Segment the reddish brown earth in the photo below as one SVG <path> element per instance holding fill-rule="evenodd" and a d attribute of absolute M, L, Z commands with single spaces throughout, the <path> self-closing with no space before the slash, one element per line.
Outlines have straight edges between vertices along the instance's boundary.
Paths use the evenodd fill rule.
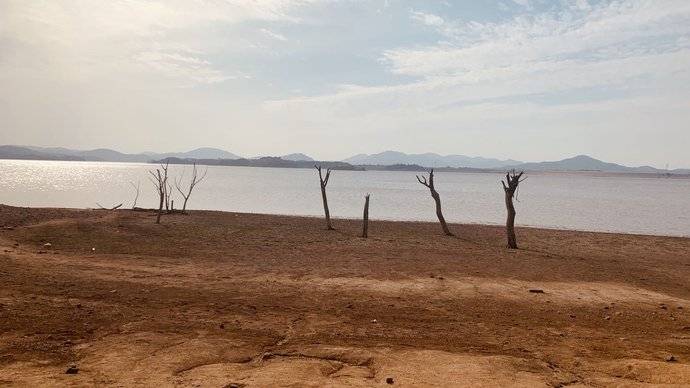
<path fill-rule="evenodd" d="M 0 385 L 43 386 L 67 385 L 84 386 L 114 385 L 239 387 L 290 386 L 388 386 L 387 378 L 396 386 L 628 386 L 667 385 L 690 386 L 690 239 L 519 228 L 517 233 L 522 250 L 506 250 L 502 228 L 476 225 L 451 225 L 459 237 L 444 237 L 436 223 L 371 222 L 369 239 L 358 238 L 359 222 L 336 219 L 336 231 L 326 231 L 321 219 L 211 212 L 164 216 L 162 225 L 155 225 L 151 212 L 0 208 Z M 77 374 L 64 373 L 74 364 Z"/>

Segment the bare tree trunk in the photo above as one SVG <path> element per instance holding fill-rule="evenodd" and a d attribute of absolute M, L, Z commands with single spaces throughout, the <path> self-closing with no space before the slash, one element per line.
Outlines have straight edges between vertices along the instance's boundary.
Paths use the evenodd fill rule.
<path fill-rule="evenodd" d="M 426 177 L 422 176 L 421 178 L 417 175 L 417 180 L 423 185 L 429 188 L 431 195 L 435 202 L 436 214 L 445 235 L 450 236 L 454 235 L 449 229 L 442 213 L 441 203 L 440 196 L 435 189 L 434 182 L 434 172 L 432 168 L 429 173 L 428 182 Z"/>
<path fill-rule="evenodd" d="M 163 210 L 164 203 L 166 199 L 167 184 L 168 178 L 168 164 L 166 163 L 165 165 L 161 164 L 160 168 L 155 170 L 155 173 L 153 170 L 149 171 L 151 177 L 149 178 L 154 185 L 157 191 L 159 198 L 159 205 L 156 220 L 156 224 L 160 224 L 160 221 Z"/>
<path fill-rule="evenodd" d="M 506 174 L 506 180 L 501 182 L 503 186 L 505 194 L 505 202 L 507 210 L 506 229 L 508 248 L 513 249 L 518 249 L 514 225 L 515 223 L 516 212 L 513 201 L 520 182 L 522 182 L 521 177 L 523 176 L 524 172 L 517 173 L 513 170 Z"/>
<path fill-rule="evenodd" d="M 440 196 L 435 190 L 432 190 L 431 194 L 435 202 L 436 214 L 439 221 L 442 227 L 444 234 L 448 236 L 453 236 L 453 233 L 449 229 L 442 213 L 441 203 Z"/>
<path fill-rule="evenodd" d="M 136 207 L 140 192 L 140 183 L 139 180 L 135 186 L 133 182 L 130 182 L 131 186 L 135 189 L 135 197 L 132 205 L 132 209 L 135 209 Z"/>
<path fill-rule="evenodd" d="M 159 200 L 159 206 L 157 214 L 156 223 L 156 224 L 160 224 L 160 221 L 163 209 L 164 203 L 164 195 L 160 195 Z"/>
<path fill-rule="evenodd" d="M 368 232 L 369 212 L 369 208 L 370 196 L 368 193 L 365 197 L 365 201 L 363 213 L 363 228 L 362 237 L 364 238 L 368 238 Z"/>
<path fill-rule="evenodd" d="M 319 176 L 321 193 L 324 210 L 327 226 L 327 230 L 335 230 L 332 225 L 330 215 L 327 198 L 326 189 L 328 182 L 330 177 L 331 169 L 326 170 L 325 178 L 322 174 L 322 170 L 321 166 L 315 166 L 318 172 Z"/>
<path fill-rule="evenodd" d="M 322 199 L 324 210 L 327 225 L 327 229 L 329 230 L 333 230 L 334 229 L 331 222 L 330 215 L 327 198 L 326 190 L 325 186 L 322 186 L 321 189 Z"/>
<path fill-rule="evenodd" d="M 518 249 L 514 227 L 516 213 L 515 208 L 513 202 L 513 198 L 507 191 L 505 194 L 505 199 L 507 210 L 506 230 L 508 243 L 508 247 L 512 249 Z"/>
<path fill-rule="evenodd" d="M 166 182 L 165 189 L 164 188 L 165 207 L 166 212 L 170 212 L 170 196 L 171 186 L 167 184 L 167 180 Z"/>

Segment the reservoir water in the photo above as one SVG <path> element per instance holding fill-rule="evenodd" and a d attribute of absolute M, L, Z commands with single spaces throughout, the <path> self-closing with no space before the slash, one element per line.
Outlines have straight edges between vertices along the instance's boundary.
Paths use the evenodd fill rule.
<path fill-rule="evenodd" d="M 584 230 L 681 236 L 690 236 L 690 179 L 585 173 L 530 173 L 526 181 L 521 184 L 517 203 L 517 225 Z M 141 185 L 138 207 L 156 207 L 156 195 L 148 173 L 156 165 L 123 163 L 0 160 L 0 203 L 17 206 L 95 208 L 97 202 L 107 208 L 122 203 L 124 208 L 131 207 L 134 194 L 130 181 Z M 317 173 L 312 169 L 293 169 L 211 166 L 205 181 L 198 185 L 187 208 L 258 213 L 314 216 L 323 215 Z M 333 171 L 328 186 L 329 203 L 333 217 L 361 218 L 364 195 L 371 192 L 370 218 L 374 219 L 435 221 L 434 205 L 427 189 L 416 181 L 414 172 L 371 171 Z M 436 187 L 441 196 L 444 214 L 449 222 L 500 224 L 506 219 L 501 174 L 480 173 L 436 172 Z M 170 166 L 171 178 L 188 178 L 192 166 Z M 175 203 L 181 205 L 181 196 L 175 191 Z"/>

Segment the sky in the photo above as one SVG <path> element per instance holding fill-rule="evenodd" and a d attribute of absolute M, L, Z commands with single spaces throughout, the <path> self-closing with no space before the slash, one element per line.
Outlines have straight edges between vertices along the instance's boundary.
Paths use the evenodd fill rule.
<path fill-rule="evenodd" d="M 581 154 L 630 165 L 690 167 L 690 0 L 459 0 L 455 1 L 335 0 L 0 0 L 0 143 L 81 148 L 107 147 L 125 152 L 182 151 L 204 146 L 218 147 L 243 156 L 274 155 L 302 152 L 318 159 L 337 160 L 357 154 L 395 150 L 411 153 L 430 152 L 515 159 L 526 161 L 555 160 Z"/>

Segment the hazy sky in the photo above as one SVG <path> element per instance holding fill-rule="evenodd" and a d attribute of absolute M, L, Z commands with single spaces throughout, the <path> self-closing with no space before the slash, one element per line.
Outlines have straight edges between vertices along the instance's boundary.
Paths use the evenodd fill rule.
<path fill-rule="evenodd" d="M 346 0 L 45 0 L 0 0 L 0 144 L 24 144 L 83 148 L 106 147 L 126 151 L 179 151 L 209 145 L 247 156 L 303 152 L 320 159 L 335 159 L 392 149 L 407 152 L 454 153 L 526 160 L 558 159 L 582 153 L 616 162 L 690 168 L 690 0 L 551 0 L 444 1 Z"/>

